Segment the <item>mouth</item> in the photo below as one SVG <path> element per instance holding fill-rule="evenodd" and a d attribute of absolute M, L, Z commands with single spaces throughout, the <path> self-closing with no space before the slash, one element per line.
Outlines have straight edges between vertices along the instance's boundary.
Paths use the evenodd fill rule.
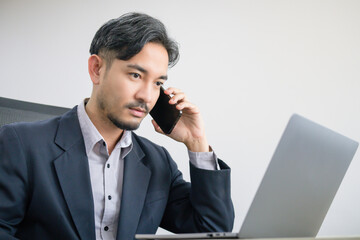
<path fill-rule="evenodd" d="M 130 107 L 129 110 L 130 108 L 130 113 L 135 117 L 141 118 L 146 117 L 144 116 L 148 113 L 147 112 L 145 109 L 138 107 Z"/>

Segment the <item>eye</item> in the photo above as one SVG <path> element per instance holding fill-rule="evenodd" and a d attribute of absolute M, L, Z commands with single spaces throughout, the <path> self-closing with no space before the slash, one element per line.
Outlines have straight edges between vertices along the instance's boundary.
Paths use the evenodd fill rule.
<path fill-rule="evenodd" d="M 163 84 L 163 82 L 159 81 L 158 80 L 155 84 L 157 85 L 155 86 L 162 86 Z"/>
<path fill-rule="evenodd" d="M 137 73 L 130 73 L 131 76 L 136 79 L 141 78 L 141 75 Z"/>

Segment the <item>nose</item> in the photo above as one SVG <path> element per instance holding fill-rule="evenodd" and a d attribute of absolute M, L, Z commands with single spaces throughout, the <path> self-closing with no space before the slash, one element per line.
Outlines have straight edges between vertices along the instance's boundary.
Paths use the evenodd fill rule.
<path fill-rule="evenodd" d="M 142 84 L 139 88 L 136 94 L 136 99 L 140 101 L 148 104 L 151 103 L 151 102 L 154 97 L 154 90 L 153 86 L 150 85 L 152 84 Z"/>

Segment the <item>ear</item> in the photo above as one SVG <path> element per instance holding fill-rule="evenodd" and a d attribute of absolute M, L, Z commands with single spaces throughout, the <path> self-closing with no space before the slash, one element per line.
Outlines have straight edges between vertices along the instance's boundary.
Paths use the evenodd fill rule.
<path fill-rule="evenodd" d="M 104 61 L 102 58 L 95 54 L 94 54 L 90 56 L 88 60 L 88 70 L 91 80 L 92 81 L 94 85 L 98 85 L 100 82 L 100 75 L 102 70 L 105 66 Z"/>

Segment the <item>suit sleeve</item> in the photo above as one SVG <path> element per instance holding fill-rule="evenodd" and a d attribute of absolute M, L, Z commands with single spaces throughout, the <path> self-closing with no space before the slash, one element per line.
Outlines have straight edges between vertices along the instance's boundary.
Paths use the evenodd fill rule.
<path fill-rule="evenodd" d="M 234 211 L 231 199 L 230 184 L 230 168 L 222 161 L 218 159 L 220 170 L 206 170 L 194 167 L 190 162 L 190 169 L 191 183 L 185 182 L 175 163 L 165 149 L 164 150 L 168 159 L 172 175 L 172 182 L 170 192 L 166 209 L 160 226 L 163 228 L 175 233 L 210 232 L 229 232 L 233 229 L 234 215 Z"/>
<path fill-rule="evenodd" d="M 15 130 L 10 126 L 5 126 L 0 129 L 0 207 L 0 239 L 16 239 L 12 236 L 16 234 L 17 226 L 23 219 L 26 209 L 27 195 L 27 191 L 26 187 L 28 179 L 27 167 L 21 142 L 20 141 Z"/>

